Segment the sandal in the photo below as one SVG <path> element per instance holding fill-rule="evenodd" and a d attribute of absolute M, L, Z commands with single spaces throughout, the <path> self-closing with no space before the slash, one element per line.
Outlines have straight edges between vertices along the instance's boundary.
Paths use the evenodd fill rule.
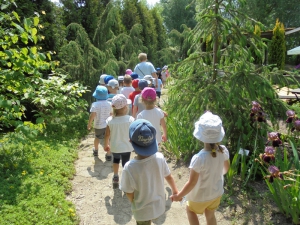
<path fill-rule="evenodd" d="M 112 156 L 111 155 L 107 155 L 106 153 L 105 158 L 107 161 L 111 161 L 112 160 Z"/>

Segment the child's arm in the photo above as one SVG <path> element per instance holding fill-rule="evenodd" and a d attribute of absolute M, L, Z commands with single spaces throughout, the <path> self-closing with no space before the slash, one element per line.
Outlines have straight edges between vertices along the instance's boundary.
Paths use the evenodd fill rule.
<path fill-rule="evenodd" d="M 134 105 L 133 107 L 133 111 L 132 115 L 136 120 L 136 116 L 138 109 L 138 107 Z"/>
<path fill-rule="evenodd" d="M 107 125 L 105 133 L 105 135 L 104 140 L 105 138 L 104 142 L 105 140 L 104 147 L 104 151 L 107 151 L 107 153 L 110 149 L 109 143 L 110 135 L 110 129 L 108 125 Z"/>
<path fill-rule="evenodd" d="M 225 161 L 224 162 L 223 171 L 223 175 L 225 175 L 228 171 L 230 167 L 230 162 L 231 161 L 227 160 Z"/>
<path fill-rule="evenodd" d="M 96 116 L 96 112 L 91 112 L 89 118 L 88 127 L 87 125 L 88 130 L 90 130 L 92 126 L 92 123 L 94 119 Z"/>
<path fill-rule="evenodd" d="M 190 173 L 189 179 L 188 181 L 184 186 L 182 190 L 177 194 L 171 196 L 170 198 L 175 201 L 181 201 L 182 198 L 186 195 L 193 189 L 197 182 L 199 177 L 199 173 L 198 173 L 192 169 L 191 168 Z"/>
<path fill-rule="evenodd" d="M 160 124 L 162 128 L 163 132 L 162 139 L 164 142 L 167 141 L 167 130 L 165 121 L 164 117 L 160 120 Z"/>
<path fill-rule="evenodd" d="M 171 174 L 166 177 L 165 178 L 172 190 L 172 194 L 175 195 L 178 193 L 178 189 L 177 188 L 174 180 L 172 175 Z"/>
<path fill-rule="evenodd" d="M 126 195 L 129 201 L 132 203 L 134 198 L 134 193 L 126 193 Z"/>

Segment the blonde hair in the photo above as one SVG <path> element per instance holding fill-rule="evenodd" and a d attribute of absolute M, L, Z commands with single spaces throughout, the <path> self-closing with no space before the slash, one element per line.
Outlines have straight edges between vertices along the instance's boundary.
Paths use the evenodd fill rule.
<path fill-rule="evenodd" d="M 224 152 L 222 147 L 218 144 L 214 143 L 210 143 L 211 151 L 211 153 L 212 157 L 216 157 L 216 151 L 218 151 L 222 153 Z"/>
<path fill-rule="evenodd" d="M 124 112 L 126 108 L 126 112 L 127 110 L 128 112 L 128 108 L 127 105 L 122 108 L 118 109 L 117 109 L 113 107 L 113 113 L 112 117 L 121 116 L 122 116 L 127 114 L 127 111 L 126 113 Z"/>
<path fill-rule="evenodd" d="M 145 104 L 146 108 L 150 108 L 154 107 L 156 103 L 156 98 L 155 100 L 149 99 L 145 99 L 141 96 L 140 95 L 141 101 L 141 102 Z"/>
<path fill-rule="evenodd" d="M 147 60 L 147 54 L 145 53 L 141 53 L 138 55 L 138 59 L 141 61 L 143 61 Z"/>
<path fill-rule="evenodd" d="M 129 75 L 125 75 L 124 78 L 124 84 L 131 84 L 132 82 L 132 77 Z"/>

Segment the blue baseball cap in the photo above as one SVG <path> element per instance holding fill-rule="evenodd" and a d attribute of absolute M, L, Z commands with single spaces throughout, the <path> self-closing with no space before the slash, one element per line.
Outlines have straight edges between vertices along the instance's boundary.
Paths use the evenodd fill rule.
<path fill-rule="evenodd" d="M 106 87 L 102 86 L 99 85 L 99 87 L 98 85 L 92 96 L 98 100 L 107 100 L 108 98 L 108 91 Z"/>
<path fill-rule="evenodd" d="M 139 89 L 142 90 L 146 87 L 148 87 L 148 81 L 144 79 L 140 79 L 138 85 Z"/>
<path fill-rule="evenodd" d="M 136 73 L 132 73 L 130 76 L 132 77 L 132 80 L 138 79 L 139 77 L 140 76 Z"/>
<path fill-rule="evenodd" d="M 160 71 L 162 69 L 160 68 L 156 68 L 157 71 Z"/>
<path fill-rule="evenodd" d="M 115 78 L 111 75 L 107 75 L 104 79 L 105 84 L 107 85 L 110 79 L 111 80 Z"/>
<path fill-rule="evenodd" d="M 150 122 L 144 119 L 138 119 L 131 123 L 131 124 L 129 128 L 129 138 L 134 149 L 136 153 L 142 156 L 149 156 L 155 154 L 158 150 L 158 145 L 156 139 L 156 131 L 155 129 Z"/>

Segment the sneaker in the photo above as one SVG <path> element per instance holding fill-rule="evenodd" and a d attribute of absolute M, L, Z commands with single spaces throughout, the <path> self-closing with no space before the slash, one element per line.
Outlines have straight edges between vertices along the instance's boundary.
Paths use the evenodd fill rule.
<path fill-rule="evenodd" d="M 114 176 L 112 180 L 113 185 L 113 189 L 117 189 L 119 186 L 119 176 Z"/>
<path fill-rule="evenodd" d="M 98 150 L 95 150 L 93 147 L 93 156 L 98 156 Z"/>
<path fill-rule="evenodd" d="M 107 155 L 106 153 L 105 158 L 107 161 L 111 161 L 112 159 L 112 155 Z"/>

